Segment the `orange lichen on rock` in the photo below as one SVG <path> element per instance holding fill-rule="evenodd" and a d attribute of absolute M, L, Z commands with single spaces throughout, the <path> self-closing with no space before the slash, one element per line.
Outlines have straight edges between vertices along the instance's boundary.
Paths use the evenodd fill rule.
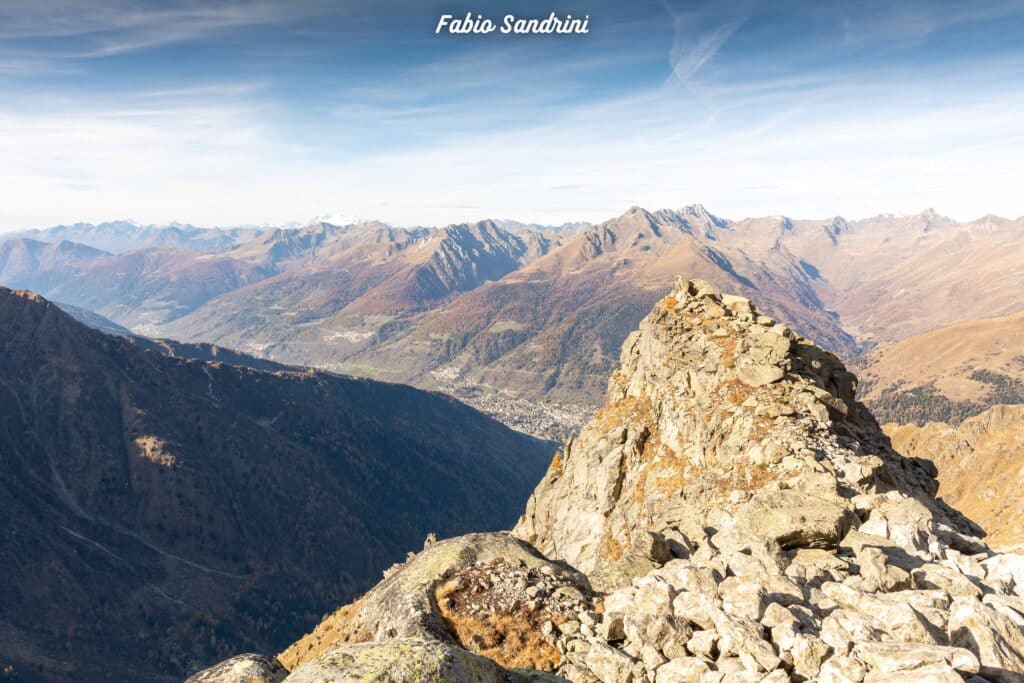
<path fill-rule="evenodd" d="M 552 477 L 560 477 L 564 470 L 564 465 L 562 453 L 560 450 L 556 451 L 549 466 L 549 471 Z"/>

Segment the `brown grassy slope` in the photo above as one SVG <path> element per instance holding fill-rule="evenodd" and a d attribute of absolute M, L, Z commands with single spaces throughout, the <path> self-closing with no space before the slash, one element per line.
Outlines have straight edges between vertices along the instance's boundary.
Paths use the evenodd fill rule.
<path fill-rule="evenodd" d="M 929 423 L 923 426 L 889 424 L 884 427 L 897 451 L 907 456 L 931 459 L 938 468 L 940 485 L 938 495 L 946 502 L 982 526 L 989 534 L 986 540 L 996 549 L 1009 550 L 1024 547 L 1024 499 L 1020 495 L 1024 482 L 1024 406 L 995 406 L 957 426 L 941 423 Z"/>
<path fill-rule="evenodd" d="M 904 216 L 883 215 L 851 222 L 839 217 L 828 220 L 796 220 L 775 216 L 734 221 L 721 235 L 744 241 L 750 254 L 763 255 L 775 245 L 783 246 L 805 267 L 822 302 L 840 314 L 843 327 L 863 343 L 885 344 L 958 322 L 1010 314 L 1024 309 L 1024 221 L 989 216 L 962 224 L 929 209 L 919 214 Z"/>
<path fill-rule="evenodd" d="M 122 325 L 146 332 L 158 325 L 186 314 L 210 299 L 266 277 L 268 272 L 259 266 L 222 254 L 206 254 L 182 248 L 147 248 L 120 254 L 106 254 L 84 246 L 67 242 L 26 249 L 26 239 L 0 244 L 0 283 L 11 287 L 34 288 L 52 299 L 94 311 Z"/>
<path fill-rule="evenodd" d="M 967 416 L 976 414 L 995 404 L 1024 402 L 1024 311 L 1009 316 L 972 321 L 945 327 L 878 348 L 859 358 L 853 364 L 860 379 L 862 400 L 883 420 L 903 423 L 933 421 L 957 422 Z"/>
<path fill-rule="evenodd" d="M 1007 315 L 1024 310 L 1024 220 L 1011 221 L 992 216 L 945 231 L 941 240 L 903 254 L 897 265 L 863 280 L 845 293 L 837 293 L 834 303 L 846 326 L 860 339 L 883 343 L 895 341 L 960 322 Z"/>
<path fill-rule="evenodd" d="M 273 261 L 282 272 L 266 280 L 220 296 L 191 314 L 160 329 L 160 335 L 195 341 L 205 341 L 260 354 L 284 362 L 337 368 L 340 360 L 363 347 L 381 325 L 437 307 L 487 281 L 498 279 L 548 251 L 556 242 L 537 234 L 515 235 L 487 221 L 472 224 L 451 226 L 439 231 L 367 226 L 309 228 L 303 231 L 280 231 L 241 247 L 232 254 L 259 263 Z"/>

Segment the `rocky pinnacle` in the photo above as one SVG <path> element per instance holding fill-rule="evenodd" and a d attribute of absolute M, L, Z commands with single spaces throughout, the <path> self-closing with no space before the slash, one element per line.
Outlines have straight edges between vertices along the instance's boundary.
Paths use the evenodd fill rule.
<path fill-rule="evenodd" d="M 643 563 L 651 531 L 670 541 L 681 535 L 693 540 L 724 532 L 742 541 L 781 549 L 810 548 L 834 549 L 862 515 L 879 506 L 911 507 L 936 528 L 935 534 L 918 542 L 916 550 L 924 554 L 938 537 L 973 531 L 957 514 L 946 514 L 934 500 L 934 471 L 921 462 L 897 456 L 873 418 L 855 398 L 856 379 L 836 357 L 793 333 L 790 328 L 763 315 L 746 298 L 716 294 L 706 282 L 681 280 L 624 342 L 620 368 L 611 376 L 605 406 L 556 459 L 531 498 L 515 533 L 549 556 L 562 559 L 588 573 L 606 573 L 617 564 Z"/>

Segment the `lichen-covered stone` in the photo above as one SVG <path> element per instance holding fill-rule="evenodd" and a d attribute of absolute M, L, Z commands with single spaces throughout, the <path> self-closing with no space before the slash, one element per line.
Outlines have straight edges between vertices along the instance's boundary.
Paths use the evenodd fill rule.
<path fill-rule="evenodd" d="M 395 639 L 383 642 L 346 645 L 331 650 L 295 670 L 285 679 L 286 683 L 363 683 L 367 681 L 377 681 L 393 683 L 505 683 L 505 672 L 490 660 L 436 640 L 410 639 Z"/>
<path fill-rule="evenodd" d="M 288 674 L 287 670 L 275 659 L 260 654 L 248 653 L 235 656 L 212 667 L 199 672 L 189 677 L 185 683 L 280 683 Z"/>
<path fill-rule="evenodd" d="M 449 573 L 477 562 L 487 562 L 500 558 L 529 567 L 549 567 L 551 572 L 585 585 L 587 581 L 581 574 L 561 565 L 550 563 L 530 546 L 506 533 L 482 533 L 462 536 L 437 542 L 388 571 L 385 579 L 352 605 L 344 607 L 282 653 L 279 658 L 283 664 L 291 669 L 339 644 L 356 642 L 381 641 L 397 638 L 416 638 L 450 640 L 451 636 L 433 601 L 433 588 Z"/>

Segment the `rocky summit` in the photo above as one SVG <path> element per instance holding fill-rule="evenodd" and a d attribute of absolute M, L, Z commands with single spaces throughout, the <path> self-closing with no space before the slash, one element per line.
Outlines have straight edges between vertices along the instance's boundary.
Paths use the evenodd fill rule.
<path fill-rule="evenodd" d="M 962 518 L 935 503 L 934 471 L 918 460 L 905 459 L 893 452 L 874 419 L 855 401 L 856 378 L 833 356 L 757 311 L 746 298 L 715 294 L 704 282 L 692 281 L 678 285 L 624 342 L 620 369 L 611 377 L 605 406 L 566 448 L 533 495 L 515 533 L 540 549 L 614 585 L 643 562 L 648 530 L 662 534 L 669 543 L 704 542 L 735 548 L 760 572 L 774 568 L 777 558 L 760 551 L 767 543 L 783 549 L 835 547 L 858 522 L 858 515 L 877 510 L 876 516 L 906 513 L 934 519 L 938 532 L 952 538 L 958 530 L 974 531 Z"/>
<path fill-rule="evenodd" d="M 900 456 L 855 395 L 856 379 L 837 358 L 763 314 L 745 298 L 718 294 L 704 281 L 680 281 L 626 340 L 602 410 L 554 459 L 512 533 L 474 534 L 441 541 L 428 538 L 423 550 L 387 571 L 384 580 L 357 601 L 338 610 L 274 660 L 245 654 L 193 679 L 207 683 L 240 682 L 236 671 L 260 665 L 260 680 L 310 683 L 332 681 L 555 681 L 627 683 L 670 683 L 696 681 L 1024 681 L 1024 555 L 994 553 L 981 538 L 981 528 L 936 498 L 936 472 L 927 460 Z"/>

